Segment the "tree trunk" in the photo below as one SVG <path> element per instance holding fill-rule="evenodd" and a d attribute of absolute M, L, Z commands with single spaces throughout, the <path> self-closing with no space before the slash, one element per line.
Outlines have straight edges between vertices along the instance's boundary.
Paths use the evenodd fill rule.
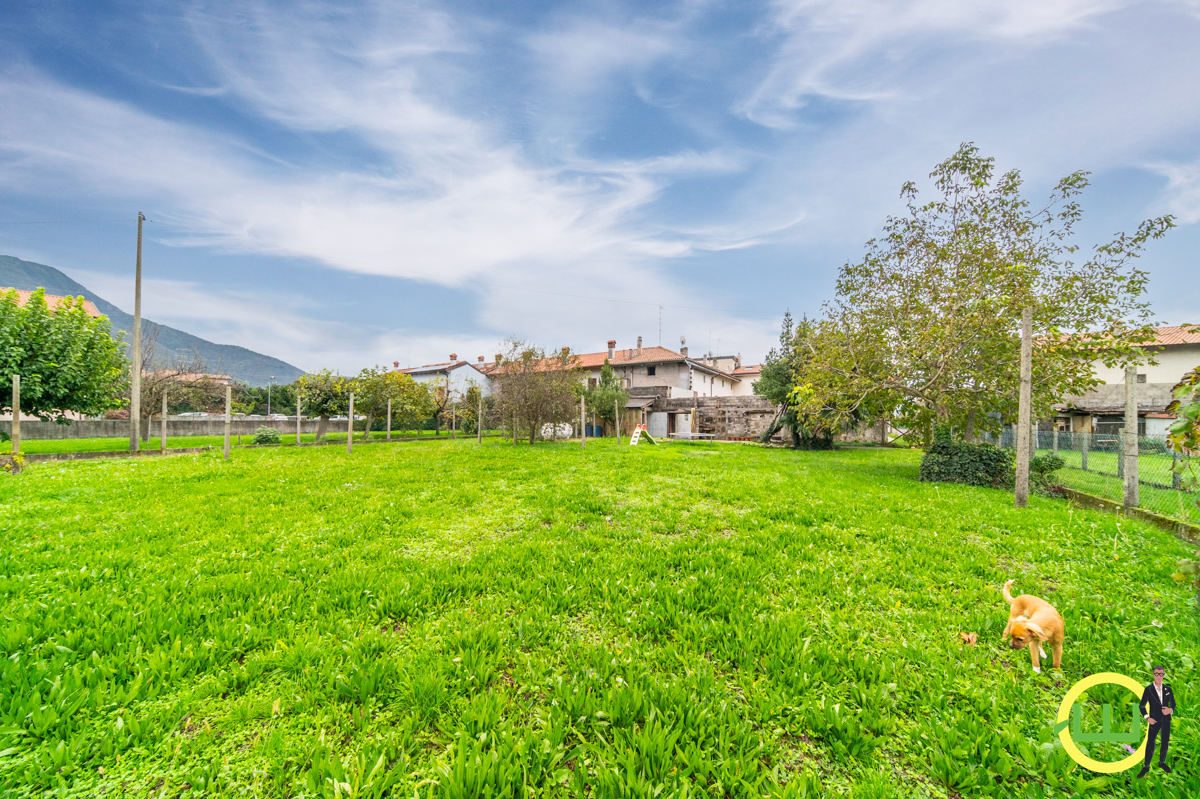
<path fill-rule="evenodd" d="M 364 433 L 364 440 L 368 440 L 372 424 L 373 424 L 374 417 L 372 413 L 368 413 L 366 416 L 366 425 Z"/>
<path fill-rule="evenodd" d="M 320 442 L 327 430 L 329 419 L 329 414 L 320 414 L 319 419 L 318 428 L 316 433 L 315 442 Z"/>
<path fill-rule="evenodd" d="M 973 406 L 969 410 L 967 415 L 963 438 L 966 443 L 975 443 L 975 423 L 977 408 Z"/>
<path fill-rule="evenodd" d="M 535 444 L 535 440 L 537 428 L 537 424 L 531 420 L 530 429 L 529 442 L 531 446 Z"/>

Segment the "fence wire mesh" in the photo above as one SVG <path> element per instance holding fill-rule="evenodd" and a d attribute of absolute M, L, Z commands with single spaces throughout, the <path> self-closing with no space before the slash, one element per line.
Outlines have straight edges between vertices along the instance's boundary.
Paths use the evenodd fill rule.
<path fill-rule="evenodd" d="M 1066 467 L 1057 474 L 1057 480 L 1067 487 L 1122 503 L 1124 495 L 1124 433 L 1079 433 L 1056 431 L 1038 431 L 1033 438 L 1037 454 L 1053 452 L 1063 458 Z M 1179 475 L 1173 471 L 1179 456 L 1171 450 L 1164 436 L 1139 436 L 1137 464 L 1139 488 L 1139 506 L 1147 510 L 1194 524 L 1200 524 L 1200 493 L 1182 488 Z M 1005 448 L 1015 448 L 1015 431 L 1010 426 L 994 442 Z"/>

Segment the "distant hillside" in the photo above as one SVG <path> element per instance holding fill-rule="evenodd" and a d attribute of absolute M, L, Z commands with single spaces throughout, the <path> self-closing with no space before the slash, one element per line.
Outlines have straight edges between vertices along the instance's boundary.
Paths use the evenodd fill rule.
<path fill-rule="evenodd" d="M 218 344 L 143 318 L 143 336 L 158 330 L 157 349 L 169 353 L 185 353 L 198 352 L 213 373 L 230 374 L 234 379 L 258 386 L 266 385 L 273 374 L 278 383 L 289 383 L 301 376 L 304 371 L 276 358 L 270 357 L 239 346 Z M 91 301 L 111 322 L 115 337 L 120 330 L 132 334 L 133 317 L 108 301 L 100 297 L 55 268 L 9 256 L 0 256 L 0 287 L 30 290 L 43 287 L 48 294 L 81 296 Z"/>

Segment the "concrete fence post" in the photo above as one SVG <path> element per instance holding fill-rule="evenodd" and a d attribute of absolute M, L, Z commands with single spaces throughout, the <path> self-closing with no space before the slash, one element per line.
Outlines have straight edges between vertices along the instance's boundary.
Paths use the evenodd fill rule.
<path fill-rule="evenodd" d="M 386 440 L 391 440 L 392 405 L 392 399 L 390 397 L 387 403 L 387 413 L 386 432 L 385 436 Z"/>
<path fill-rule="evenodd" d="M 1128 365 L 1125 371 L 1125 408 L 1124 485 L 1124 504 L 1127 509 L 1139 506 L 1139 465 L 1138 461 L 1139 443 L 1139 435 L 1136 392 L 1136 365 Z"/>
<path fill-rule="evenodd" d="M 481 444 L 482 440 L 482 431 L 484 422 L 483 411 L 483 397 L 482 388 L 480 388 L 478 398 L 477 427 L 477 443 Z"/>
<path fill-rule="evenodd" d="M 580 418 L 581 448 L 586 448 L 586 419 L 585 400 L 581 395 L 580 402 Z"/>
<path fill-rule="evenodd" d="M 231 415 L 231 385 L 226 384 L 225 410 L 224 433 L 224 458 L 227 462 L 230 458 Z"/>
<path fill-rule="evenodd" d="M 11 450 L 14 455 L 20 454 L 20 375 L 15 373 L 12 377 L 12 414 L 13 418 L 11 428 Z"/>
<path fill-rule="evenodd" d="M 1080 447 L 1081 455 L 1081 467 L 1084 472 L 1088 471 L 1088 454 L 1091 434 L 1085 431 L 1080 433 L 1082 438 Z"/>
<path fill-rule="evenodd" d="M 298 446 L 301 442 L 301 400 L 298 392 L 297 391 L 296 410 L 296 442 Z"/>
<path fill-rule="evenodd" d="M 166 391 L 164 390 L 162 399 L 161 422 L 160 447 L 161 452 L 165 454 L 167 447 L 167 398 Z"/>
<path fill-rule="evenodd" d="M 348 428 L 347 450 L 348 454 L 352 453 L 353 440 L 354 410 L 354 392 L 350 392 L 349 399 Z"/>
<path fill-rule="evenodd" d="M 1117 438 L 1116 456 L 1117 462 L 1117 468 L 1116 475 L 1123 480 L 1125 473 L 1125 428 L 1118 429 Z"/>
<path fill-rule="evenodd" d="M 1053 430 L 1052 437 L 1052 443 L 1053 453 L 1057 456 L 1059 449 L 1059 432 L 1058 428 L 1056 424 Z"/>
<path fill-rule="evenodd" d="M 614 400 L 614 420 L 617 440 L 618 446 L 621 442 L 621 422 L 619 404 L 619 400 Z"/>

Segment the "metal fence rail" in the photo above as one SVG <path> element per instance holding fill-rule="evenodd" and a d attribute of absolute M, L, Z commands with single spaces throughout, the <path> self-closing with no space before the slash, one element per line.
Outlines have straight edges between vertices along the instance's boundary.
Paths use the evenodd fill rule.
<path fill-rule="evenodd" d="M 1065 462 L 1065 467 L 1056 477 L 1063 485 L 1118 502 L 1123 501 L 1124 459 L 1121 455 L 1124 449 L 1124 433 L 1079 433 L 1039 430 L 1033 438 L 1036 454 L 1057 453 Z M 1147 510 L 1194 524 L 1200 524 L 1199 493 L 1181 488 L 1180 476 L 1173 471 L 1179 456 L 1171 450 L 1164 436 L 1138 436 L 1138 459 L 1139 506 Z M 1015 447 L 1014 429 L 1010 427 L 1005 429 L 999 437 L 991 436 L 991 442 L 1010 449 Z"/>

